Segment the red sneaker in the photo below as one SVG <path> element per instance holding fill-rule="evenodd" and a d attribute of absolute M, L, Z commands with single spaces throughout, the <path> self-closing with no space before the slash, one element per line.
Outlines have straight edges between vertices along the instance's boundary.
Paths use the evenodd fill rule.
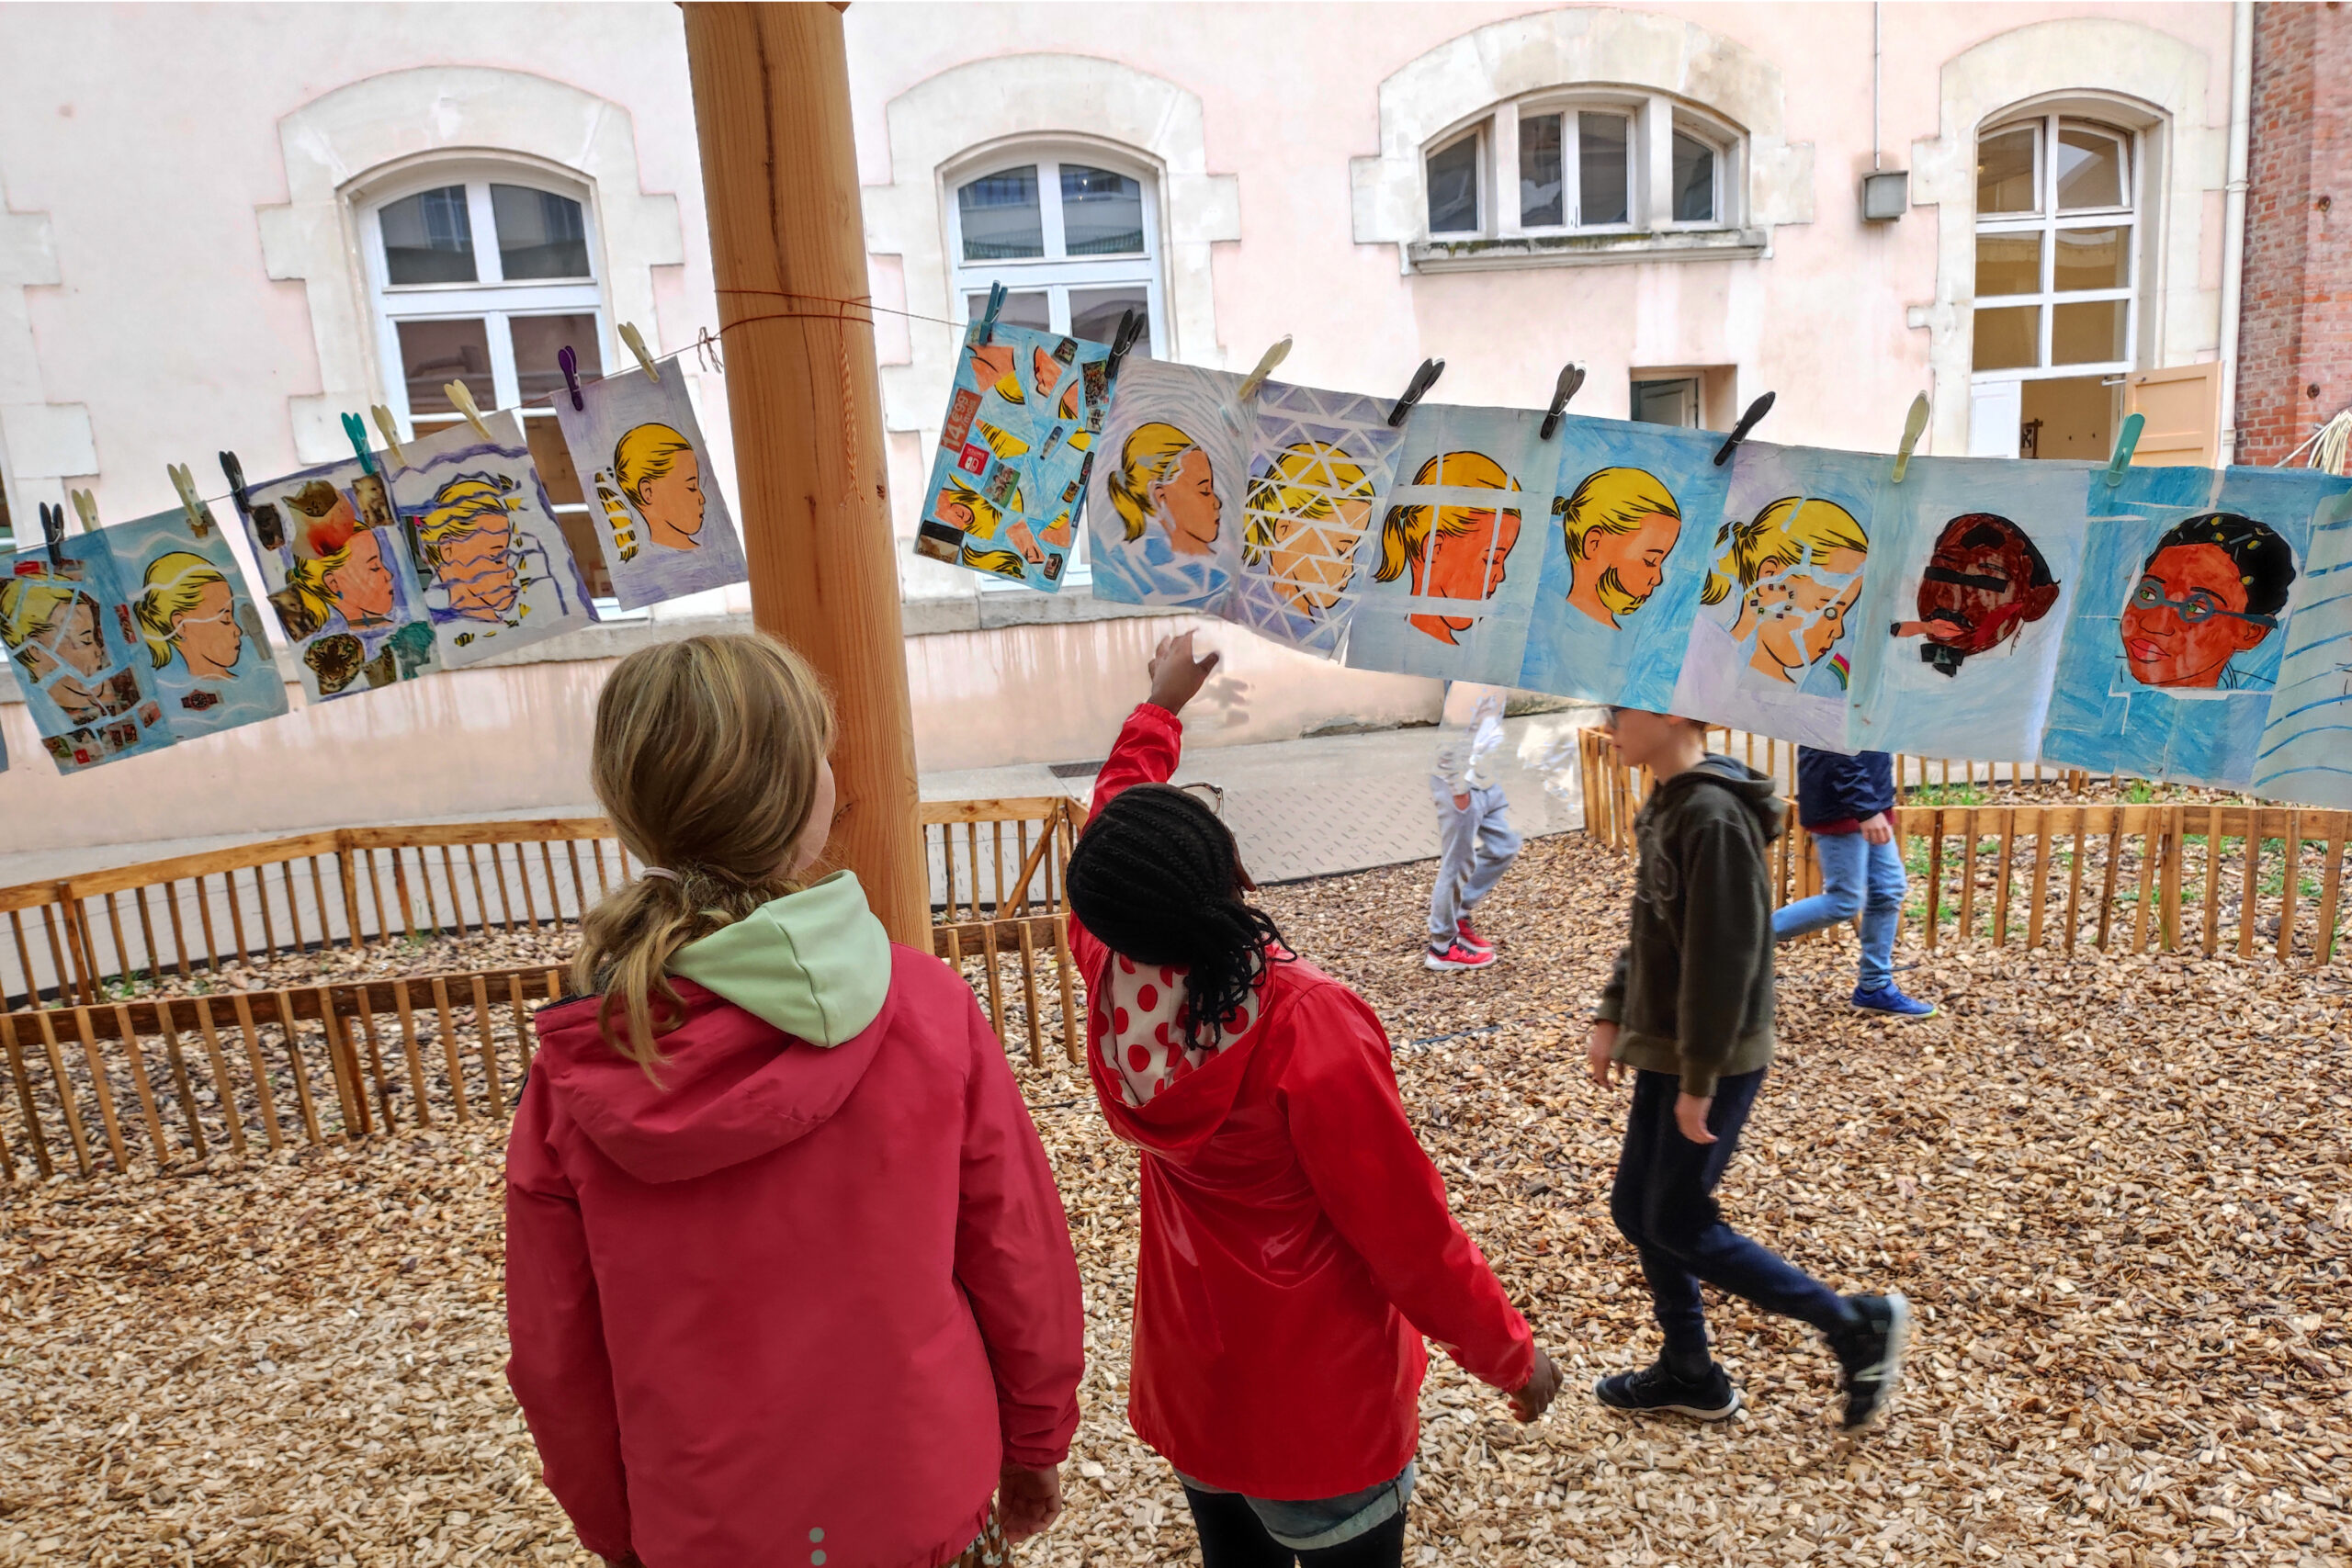
<path fill-rule="evenodd" d="M 1490 953 L 1494 952 L 1494 944 L 1477 934 L 1466 916 L 1458 919 L 1456 928 L 1459 938 L 1465 944 L 1479 951 Z"/>
<path fill-rule="evenodd" d="M 1425 966 L 1431 971 L 1444 972 L 1484 968 L 1494 964 L 1497 958 L 1491 950 L 1471 947 L 1456 937 L 1441 945 L 1432 942 L 1425 953 Z"/>

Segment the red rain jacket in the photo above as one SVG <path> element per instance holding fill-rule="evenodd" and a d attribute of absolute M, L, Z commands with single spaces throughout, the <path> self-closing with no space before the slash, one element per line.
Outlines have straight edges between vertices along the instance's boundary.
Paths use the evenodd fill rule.
<path fill-rule="evenodd" d="M 1039 1468 L 1062 1461 L 1079 1417 L 1074 1392 L 1082 1371 L 1081 1297 L 1064 1212 L 1016 1082 L 967 986 L 934 958 L 895 946 L 888 998 L 872 1025 L 830 1050 L 807 1044 L 683 978 L 688 1021 L 664 1040 L 663 1089 L 597 1038 L 593 999 L 548 1008 L 508 1148 L 508 1376 L 541 1452 L 546 1480 L 589 1550 L 617 1560 L 633 1548 L 650 1567 L 936 1568 L 979 1534 L 1004 1461 Z"/>
<path fill-rule="evenodd" d="M 1394 1478 L 1416 1452 L 1425 1333 L 1477 1378 L 1504 1391 L 1523 1386 L 1532 1369 L 1532 1332 L 1449 1209 L 1442 1179 L 1408 1125 L 1381 1022 L 1362 998 L 1302 961 L 1272 965 L 1260 1026 L 1135 1108 L 1101 1049 L 1109 1027 L 1097 1010 L 1090 1018 L 1089 1062 L 1101 1107 L 1116 1134 L 1145 1151 L 1129 1415 L 1135 1432 L 1182 1472 L 1220 1488 L 1268 1499 L 1307 1500 L 1345 1495 Z M 1170 780 L 1181 754 L 1181 724 L 1168 711 L 1146 703 L 1130 716 L 1094 785 L 1094 810 L 1132 784 Z M 1117 957 L 1073 921 L 1072 937 L 1091 998 L 1106 998 L 1105 970 Z"/>

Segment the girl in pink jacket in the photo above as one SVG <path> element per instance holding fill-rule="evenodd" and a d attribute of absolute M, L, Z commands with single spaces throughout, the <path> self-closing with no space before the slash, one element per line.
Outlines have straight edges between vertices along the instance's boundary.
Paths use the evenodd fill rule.
<path fill-rule="evenodd" d="M 1066 1218 L 1017 1085 L 967 985 L 933 956 L 890 944 L 850 872 L 810 877 L 834 814 L 828 706 L 815 678 L 792 653 L 758 637 L 704 637 L 634 653 L 615 670 L 599 702 L 592 768 L 597 795 L 645 874 L 599 904 L 585 921 L 572 1000 L 547 1008 L 507 1151 L 509 1378 L 540 1452 L 546 1480 L 589 1551 L 645 1568 L 929 1568 L 1008 1562 L 1004 1546 L 1052 1523 L 1082 1373 L 1081 1297 Z"/>

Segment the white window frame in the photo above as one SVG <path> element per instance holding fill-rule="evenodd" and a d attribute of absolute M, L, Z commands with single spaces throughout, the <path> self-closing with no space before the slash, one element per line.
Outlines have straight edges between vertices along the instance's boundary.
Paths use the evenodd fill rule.
<path fill-rule="evenodd" d="M 1738 130 L 1696 107 L 1663 94 L 1602 86 L 1552 89 L 1494 104 L 1430 140 L 1421 156 L 1422 191 L 1420 219 L 1424 238 L 1431 243 L 1664 232 L 1710 232 L 1739 227 L 1743 138 Z M 1584 223 L 1580 208 L 1579 113 L 1615 113 L 1628 118 L 1627 217 L 1621 222 Z M 1520 120 L 1551 114 L 1562 117 L 1563 222 L 1530 225 L 1521 220 L 1520 181 Z M 1479 225 L 1475 231 L 1437 232 L 1429 230 L 1429 159 L 1454 146 L 1466 135 L 1477 136 L 1479 151 Z M 1704 220 L 1680 220 L 1673 218 L 1672 136 L 1679 130 L 1707 145 L 1713 152 L 1713 216 Z"/>
<path fill-rule="evenodd" d="M 2142 255 L 2146 213 L 2145 141 L 2142 131 L 2085 114 L 2048 110 L 1991 122 L 1978 131 L 1979 141 L 2030 126 L 2038 130 L 2035 145 L 2035 210 L 2021 214 L 1977 214 L 1974 235 L 2033 234 L 2041 236 L 2041 288 L 2032 294 L 1973 295 L 1972 312 L 2030 306 L 2040 310 L 2036 366 L 1971 370 L 1971 383 L 2126 376 L 2137 368 L 2140 324 Z M 2119 140 L 2126 161 L 2124 207 L 2057 209 L 2055 159 L 2052 154 L 2062 128 L 2076 126 Z M 2119 300 L 2125 302 L 2124 353 L 2120 359 L 2061 365 L 2052 363 L 2056 305 Z M 2059 234 L 2068 229 L 2123 229 L 2128 280 L 2120 288 L 2060 292 L 2054 285 Z"/>

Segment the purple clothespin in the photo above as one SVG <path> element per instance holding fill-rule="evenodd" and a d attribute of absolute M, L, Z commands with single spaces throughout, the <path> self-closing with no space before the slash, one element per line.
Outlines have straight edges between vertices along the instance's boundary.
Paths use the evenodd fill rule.
<path fill-rule="evenodd" d="M 578 357 L 573 348 L 568 344 L 560 348 L 558 356 L 559 365 L 564 377 L 571 400 L 576 412 L 584 412 L 584 402 L 578 377 Z"/>

